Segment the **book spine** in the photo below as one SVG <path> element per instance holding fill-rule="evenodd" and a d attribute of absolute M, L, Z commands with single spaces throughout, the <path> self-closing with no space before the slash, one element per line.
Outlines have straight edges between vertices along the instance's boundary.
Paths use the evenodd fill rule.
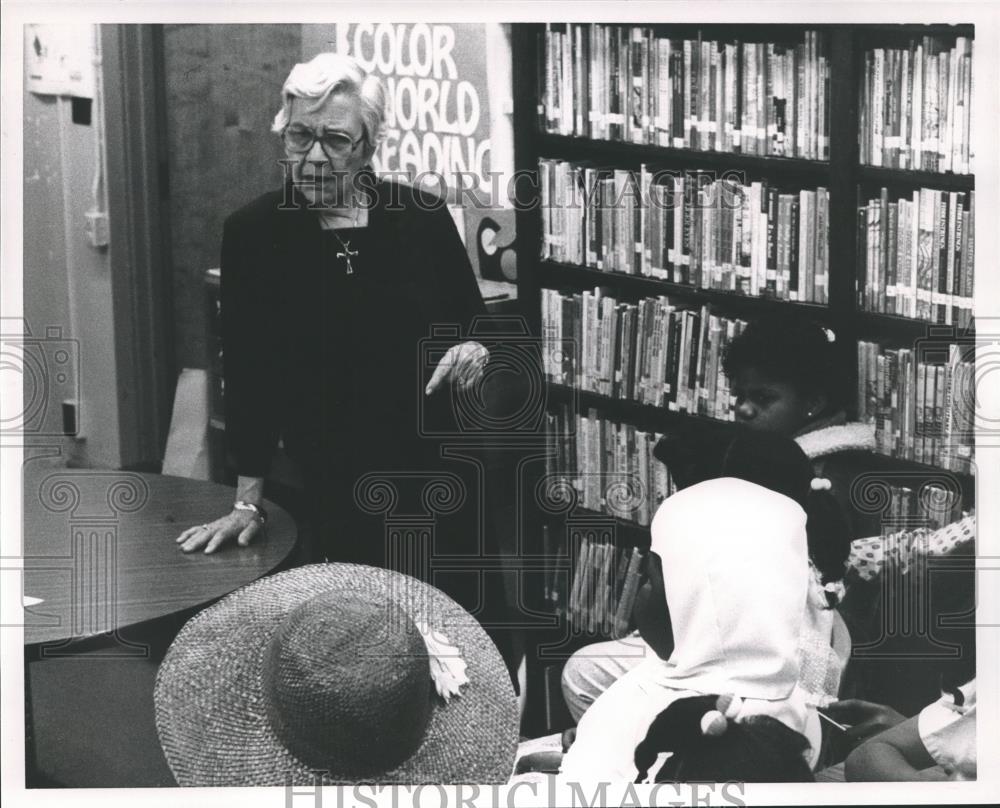
<path fill-rule="evenodd" d="M 937 161 L 938 153 L 939 121 L 938 96 L 938 60 L 936 55 L 930 53 L 931 47 L 925 47 L 924 58 L 924 99 L 922 149 L 923 157 L 923 164 L 922 169 L 926 171 L 938 171 Z"/>
<path fill-rule="evenodd" d="M 789 274 L 788 289 L 788 299 L 794 302 L 800 300 L 799 259 L 800 243 L 799 235 L 800 221 L 800 200 L 794 196 L 790 202 L 789 219 L 788 252 L 788 270 Z"/>
<path fill-rule="evenodd" d="M 867 238 L 868 218 L 868 205 L 862 205 L 857 208 L 857 220 L 856 224 L 857 234 L 856 240 L 857 244 L 856 263 L 859 268 L 859 277 L 857 281 L 857 305 L 860 310 L 869 310 L 868 291 L 869 287 L 870 267 L 868 242 Z"/>
<path fill-rule="evenodd" d="M 679 411 L 679 387 L 682 341 L 682 332 L 681 313 L 672 309 L 667 309 L 665 315 L 665 332 L 667 337 L 664 358 L 661 362 L 661 368 L 665 374 L 665 378 L 660 405 L 666 404 L 670 411 Z"/>
<path fill-rule="evenodd" d="M 817 290 L 816 302 L 826 305 L 829 301 L 829 194 L 826 188 L 820 186 L 816 191 L 817 210 L 816 223 L 817 230 L 816 237 Z"/>
<path fill-rule="evenodd" d="M 725 91 L 726 87 L 724 46 L 721 50 L 719 42 L 711 42 L 711 58 L 713 82 L 712 87 L 712 116 L 709 127 L 712 151 L 725 151 Z"/>
<path fill-rule="evenodd" d="M 877 264 L 876 285 L 873 293 L 877 300 L 877 311 L 884 314 L 887 310 L 886 305 L 886 288 L 888 257 L 888 192 L 886 188 L 882 188 L 880 192 L 877 222 L 878 226 L 875 235 L 877 247 Z"/>
<path fill-rule="evenodd" d="M 700 144 L 701 150 L 713 150 L 714 144 L 711 129 L 711 118 L 714 100 L 712 93 L 713 82 L 711 48 L 711 43 L 707 41 L 700 41 L 699 69 L 700 79 L 698 125 Z"/>
<path fill-rule="evenodd" d="M 637 593 L 639 588 L 641 555 L 638 548 L 633 548 L 622 588 L 622 594 L 615 615 L 615 634 L 617 638 L 624 637 L 627 633 L 629 627 Z"/>
<path fill-rule="evenodd" d="M 628 128 L 627 139 L 636 143 L 644 143 L 645 129 L 644 121 L 646 114 L 643 103 L 646 91 L 644 79 L 643 50 L 644 38 L 642 28 L 632 26 L 630 30 L 629 51 L 628 113 L 626 117 L 628 121 Z"/>
<path fill-rule="evenodd" d="M 941 466 L 944 444 L 944 426 L 946 391 L 946 380 L 945 367 L 941 365 L 934 365 L 935 380 L 934 407 L 934 439 L 932 459 L 932 464 Z"/>
<path fill-rule="evenodd" d="M 757 106 L 755 111 L 756 121 L 756 155 L 766 155 L 767 145 L 766 112 L 768 102 L 766 85 L 767 67 L 765 47 L 764 43 L 755 43 L 757 79 Z"/>
<path fill-rule="evenodd" d="M 816 283 L 817 276 L 816 271 L 816 249 L 817 231 L 816 227 L 817 211 L 817 195 L 815 191 L 806 191 L 808 202 L 808 215 L 805 222 L 806 227 L 804 244 L 806 288 L 807 300 L 811 302 L 818 302 L 819 292 Z"/>
<path fill-rule="evenodd" d="M 819 111 L 820 115 L 819 128 L 820 152 L 818 156 L 821 160 L 830 160 L 829 133 L 829 110 L 830 88 L 830 66 L 829 59 L 825 57 L 819 58 L 821 76 L 819 98 Z"/>
<path fill-rule="evenodd" d="M 948 194 L 942 191 L 937 191 L 938 219 L 935 234 L 935 259 L 933 291 L 933 320 L 942 325 L 945 321 L 947 279 L 949 216 L 949 203 Z"/>
<path fill-rule="evenodd" d="M 740 153 L 744 152 L 743 143 L 743 131 L 745 123 L 745 111 L 746 100 L 745 83 L 746 79 L 745 62 L 745 44 L 737 41 L 734 46 L 734 83 L 735 105 L 734 113 L 733 148 L 734 153 Z"/>
<path fill-rule="evenodd" d="M 764 292 L 765 296 L 772 298 L 776 296 L 777 276 L 777 253 L 778 201 L 778 190 L 774 187 L 768 187 L 766 201 L 766 268 Z"/>
<path fill-rule="evenodd" d="M 911 142 L 913 98 L 912 75 L 912 47 L 901 51 L 901 66 L 900 73 L 902 85 L 900 102 L 901 106 L 899 141 L 900 154 L 899 159 L 900 169 L 911 169 Z"/>
<path fill-rule="evenodd" d="M 893 457 L 899 457 L 899 440 L 901 431 L 899 397 L 899 351 L 887 351 L 887 392 L 889 416 L 889 433 L 887 443 L 888 454 Z"/>
<path fill-rule="evenodd" d="M 807 85 L 806 130 L 805 156 L 809 159 L 816 159 L 816 116 L 817 80 L 816 31 L 807 31 L 805 35 L 806 39 L 807 61 L 808 66 L 806 75 Z"/>
<path fill-rule="evenodd" d="M 776 104 L 776 91 L 775 80 L 777 72 L 775 47 L 774 43 L 766 43 L 764 56 L 765 72 L 765 92 L 764 96 L 765 130 L 765 154 L 778 156 L 777 135 L 778 126 Z"/>
<path fill-rule="evenodd" d="M 886 297 L 886 314 L 898 314 L 896 297 L 897 293 L 897 285 L 896 280 L 898 256 L 898 207 L 896 203 L 891 202 L 887 204 L 888 212 L 887 235 L 888 240 L 887 244 L 886 281 L 885 291 Z"/>
<path fill-rule="evenodd" d="M 972 54 L 975 44 L 971 41 L 967 41 L 966 54 L 963 58 L 964 72 L 963 95 L 964 99 L 963 120 L 963 134 L 962 157 L 960 169 L 962 173 L 970 173 L 972 169 L 972 134 L 975 130 L 972 126 L 973 96 L 973 61 Z"/>
<path fill-rule="evenodd" d="M 764 276 L 766 269 L 766 188 L 759 182 L 752 182 L 750 198 L 751 199 L 750 214 L 751 231 L 750 294 L 754 296 L 760 296 L 764 287 Z"/>
<path fill-rule="evenodd" d="M 910 168 L 920 170 L 923 166 L 923 151 L 922 140 L 923 136 L 924 102 L 923 88 L 924 84 L 924 63 L 923 44 L 917 43 L 913 50 L 912 71 L 913 69 L 912 95 L 911 132 L 910 136 L 911 146 L 911 161 Z"/>
<path fill-rule="evenodd" d="M 938 171 L 945 172 L 951 172 L 951 145 L 953 125 L 953 93 L 954 87 L 951 72 L 951 62 L 954 49 L 949 49 L 939 54 L 939 115 L 940 113 Z"/>
<path fill-rule="evenodd" d="M 672 111 L 671 107 L 672 85 L 672 66 L 671 41 L 667 38 L 656 39 L 657 56 L 655 67 L 655 77 L 658 94 L 656 129 L 657 133 L 655 142 L 661 146 L 668 147 L 672 145 L 671 130 Z"/>
<path fill-rule="evenodd" d="M 682 90 L 683 104 L 683 148 L 697 148 L 694 127 L 693 111 L 697 108 L 693 103 L 693 97 L 696 91 L 696 78 L 693 74 L 693 51 L 694 43 L 686 38 L 683 42 L 683 77 L 684 81 Z"/>
<path fill-rule="evenodd" d="M 896 50 L 889 49 L 884 52 L 886 61 L 884 66 L 886 82 L 885 107 L 886 122 L 885 127 L 883 165 L 892 168 L 898 168 L 898 142 L 896 133 L 898 102 L 898 87 L 896 73 Z"/>
<path fill-rule="evenodd" d="M 876 451 L 881 454 L 886 454 L 886 431 L 885 427 L 886 411 L 885 401 L 886 379 L 886 356 L 880 353 L 875 356 L 875 367 L 876 371 L 875 382 L 875 416 L 876 438 Z"/>
<path fill-rule="evenodd" d="M 672 116 L 671 120 L 672 144 L 673 148 L 685 148 L 687 144 L 686 130 L 687 114 L 686 95 L 685 91 L 686 71 L 689 66 L 689 54 L 686 43 L 682 42 L 671 46 L 672 63 L 671 68 L 671 104 Z"/>
<path fill-rule="evenodd" d="M 679 282 L 685 284 L 691 284 L 693 264 L 693 214 L 698 190 L 697 175 L 688 174 L 684 180 L 684 191 L 682 215 L 682 227 L 680 261 L 681 267 Z"/>
<path fill-rule="evenodd" d="M 964 194 L 957 192 L 950 192 L 948 196 L 948 222 L 946 272 L 944 299 L 945 314 L 944 321 L 946 325 L 957 324 L 957 292 L 956 269 L 960 277 L 960 265 L 961 234 L 960 213 L 964 205 Z"/>
<path fill-rule="evenodd" d="M 872 99 L 872 142 L 871 165 L 878 166 L 883 166 L 884 112 L 884 100 L 886 91 L 884 73 L 884 49 L 875 49 L 873 55 L 873 67 L 872 78 L 873 82 Z"/>
<path fill-rule="evenodd" d="M 929 462 L 929 456 L 925 450 L 928 445 L 928 397 L 927 393 L 928 387 L 928 365 L 920 361 L 917 365 L 917 381 L 915 417 L 916 421 L 916 429 L 914 458 L 917 463 Z"/>
<path fill-rule="evenodd" d="M 911 260 L 910 255 L 911 228 L 910 215 L 910 201 L 900 198 L 897 202 L 897 227 L 898 253 L 896 267 L 896 311 L 899 315 L 910 317 L 910 289 L 909 285 Z"/>
<path fill-rule="evenodd" d="M 586 538 L 581 538 L 577 547 L 577 553 L 573 579 L 568 606 L 568 614 L 571 622 L 574 626 L 578 626 L 583 612 L 582 600 L 583 596 L 583 588 L 586 570 L 589 563 L 589 543 Z"/>
<path fill-rule="evenodd" d="M 739 232 L 740 236 L 739 245 L 738 291 L 746 296 L 752 294 L 751 286 L 752 244 L 753 223 L 751 215 L 752 207 L 752 194 L 741 184 L 739 191 L 740 208 L 739 213 Z"/>
<path fill-rule="evenodd" d="M 872 74 L 873 56 L 869 50 L 863 54 L 862 77 L 858 114 L 859 122 L 859 162 L 864 165 L 870 165 L 872 161 L 871 152 L 872 130 L 873 126 L 871 116 Z"/>
<path fill-rule="evenodd" d="M 856 350 L 858 366 L 856 397 L 856 407 L 858 420 L 862 423 L 867 423 L 868 421 L 866 390 L 866 385 L 868 372 L 867 361 L 867 343 L 859 341 Z"/>
<path fill-rule="evenodd" d="M 746 84 L 744 99 L 744 117 L 742 142 L 744 154 L 757 154 L 757 121 L 756 117 L 760 102 L 758 92 L 757 47 L 756 43 L 744 43 L 745 63 L 744 75 Z"/>

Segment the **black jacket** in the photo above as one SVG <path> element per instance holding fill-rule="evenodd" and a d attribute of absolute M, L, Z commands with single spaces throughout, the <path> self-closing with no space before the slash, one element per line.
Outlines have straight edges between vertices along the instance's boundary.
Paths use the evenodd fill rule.
<path fill-rule="evenodd" d="M 456 324 L 464 333 L 473 317 L 486 311 L 469 260 L 448 209 L 438 197 L 368 175 L 373 193 L 368 227 L 339 233 L 358 254 L 353 260 L 354 274 L 348 276 L 337 237 L 323 229 L 303 198 L 289 188 L 265 194 L 226 218 L 223 235 L 221 288 L 227 445 L 239 475 L 265 477 L 280 435 L 288 452 L 310 474 L 338 465 L 353 473 L 374 464 L 405 464 L 421 453 L 420 425 L 429 403 L 422 392 L 439 356 L 427 342 L 433 325 Z M 449 338 L 452 344 L 466 337 Z"/>

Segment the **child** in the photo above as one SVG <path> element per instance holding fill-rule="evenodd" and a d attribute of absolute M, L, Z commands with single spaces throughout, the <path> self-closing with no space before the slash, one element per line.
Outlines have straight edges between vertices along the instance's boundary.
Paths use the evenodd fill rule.
<path fill-rule="evenodd" d="M 784 782 L 812 782 L 814 778 L 804 757 L 809 745 L 805 738 L 769 716 L 752 716 L 743 721 L 730 720 L 727 714 L 739 711 L 738 701 L 731 697 L 702 696 L 676 700 L 655 718 L 642 742 L 635 748 L 634 761 L 639 773 L 638 782 L 644 782 L 650 769 L 663 753 L 671 753 L 655 776 L 655 782 L 714 782 L 727 781 L 769 783 Z"/>
<path fill-rule="evenodd" d="M 912 555 L 910 548 L 926 548 L 926 555 L 944 555 L 960 547 L 971 548 L 974 523 L 972 516 L 927 536 L 920 529 L 882 538 L 881 513 L 860 510 L 852 500 L 852 485 L 870 464 L 864 454 L 876 448 L 874 426 L 846 421 L 849 371 L 832 331 L 788 317 L 771 317 L 752 322 L 727 348 L 723 365 L 736 400 L 735 421 L 751 430 L 792 436 L 810 459 L 817 479 L 827 481 L 847 523 L 850 537 L 874 537 L 857 540 L 848 558 L 845 602 L 838 612 L 813 610 L 815 637 L 834 638 L 843 667 L 850 652 L 847 625 L 855 642 L 880 643 L 881 614 L 877 604 L 885 581 L 897 579 L 902 567 L 886 563 L 899 547 L 904 560 Z M 613 681 L 640 662 L 649 650 L 638 636 L 589 646 L 576 653 L 565 665 L 562 680 L 564 696 L 573 718 L 578 718 Z M 909 712 L 927 702 L 937 685 L 933 676 L 924 676 L 915 663 L 858 664 L 849 689 Z M 806 668 L 807 687 L 829 697 L 836 697 L 832 672 Z M 967 652 L 952 667 L 966 668 L 974 659 L 970 637 L 961 636 L 962 629 L 949 629 L 950 639 L 963 645 Z M 965 603 L 947 611 L 963 612 Z M 845 591 L 831 586 L 837 597 Z M 822 552 L 817 542 L 812 553 Z"/>
<path fill-rule="evenodd" d="M 849 506 L 849 483 L 841 466 L 828 463 L 829 455 L 844 450 L 874 450 L 875 430 L 869 425 L 846 423 L 846 374 L 829 333 L 819 326 L 800 323 L 791 319 L 774 317 L 753 322 L 729 346 L 724 357 L 724 369 L 736 400 L 735 420 L 750 430 L 793 437 L 814 462 L 814 475 L 829 482 L 844 514 Z M 595 699 L 620 676 L 640 662 L 648 650 L 639 637 L 633 636 L 583 648 L 567 661 L 562 676 L 563 695 L 572 716 L 577 720 Z M 832 612 L 822 620 L 829 625 L 816 628 L 830 635 L 836 622 L 842 636 L 847 633 Z M 688 461 L 674 451 L 668 464 L 672 475 Z M 870 534 L 849 522 L 850 535 L 870 535 L 878 532 L 877 523 L 872 522 Z M 665 461 L 666 447 L 658 447 L 657 458 Z M 697 454 L 700 447 L 691 443 L 691 451 Z M 704 440 L 715 442 L 711 433 Z"/>
<path fill-rule="evenodd" d="M 714 693 L 731 693 L 743 700 L 733 716 L 738 721 L 757 715 L 768 715 L 808 738 L 813 763 L 818 755 L 820 734 L 814 699 L 800 684 L 800 647 L 804 634 L 811 584 L 807 531 L 834 530 L 835 521 L 815 515 L 836 513 L 828 491 L 814 488 L 809 461 L 793 441 L 779 436 L 746 434 L 730 441 L 719 456 L 705 458 L 698 472 L 690 468 L 689 486 L 664 501 L 653 520 L 650 560 L 649 625 L 655 630 L 658 606 L 660 630 L 672 632 L 669 658 L 651 655 L 617 680 L 582 716 L 575 741 L 563 761 L 562 776 L 568 780 L 632 781 L 637 773 L 631 752 L 644 738 L 655 717 L 679 699 Z M 673 445 L 679 455 L 692 456 L 680 437 Z M 840 573 L 846 553 L 846 534 L 841 537 Z M 663 647 L 650 631 L 650 647 Z"/>

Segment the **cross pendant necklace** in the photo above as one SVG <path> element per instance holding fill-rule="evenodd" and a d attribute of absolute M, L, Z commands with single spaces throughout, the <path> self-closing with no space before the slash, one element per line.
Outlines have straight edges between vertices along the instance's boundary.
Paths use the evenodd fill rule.
<path fill-rule="evenodd" d="M 358 250 L 351 250 L 349 240 L 343 240 L 335 229 L 333 232 L 343 248 L 344 252 L 337 252 L 336 257 L 339 259 L 345 259 L 346 265 L 345 275 L 350 275 L 354 274 L 353 266 L 350 260 L 358 255 Z"/>
<path fill-rule="evenodd" d="M 358 249 L 350 250 L 350 241 L 342 239 L 336 228 L 331 226 L 330 228 L 343 250 L 344 251 L 335 253 L 338 259 L 344 259 L 346 264 L 345 275 L 353 275 L 354 271 L 352 263 L 352 258 L 357 257 L 359 253 Z M 355 207 L 354 213 L 351 225 L 354 229 L 357 227 L 359 215 L 361 211 L 359 207 Z"/>

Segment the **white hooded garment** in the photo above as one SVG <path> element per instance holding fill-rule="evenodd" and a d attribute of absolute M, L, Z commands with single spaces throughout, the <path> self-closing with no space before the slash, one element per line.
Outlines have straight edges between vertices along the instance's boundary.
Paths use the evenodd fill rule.
<path fill-rule="evenodd" d="M 820 733 L 815 712 L 808 709 L 806 692 L 798 685 L 798 650 L 809 583 L 805 512 L 794 500 L 752 483 L 733 478 L 719 478 L 691 486 L 666 499 L 653 519 L 651 550 L 660 556 L 675 646 L 669 661 L 651 657 L 620 678 L 582 716 L 574 743 L 564 758 L 560 778 L 572 782 L 633 782 L 638 773 L 633 762 L 634 751 L 657 715 L 676 699 L 703 694 L 735 694 L 745 700 L 737 720 L 752 715 L 770 715 L 808 738 L 817 756 Z"/>

